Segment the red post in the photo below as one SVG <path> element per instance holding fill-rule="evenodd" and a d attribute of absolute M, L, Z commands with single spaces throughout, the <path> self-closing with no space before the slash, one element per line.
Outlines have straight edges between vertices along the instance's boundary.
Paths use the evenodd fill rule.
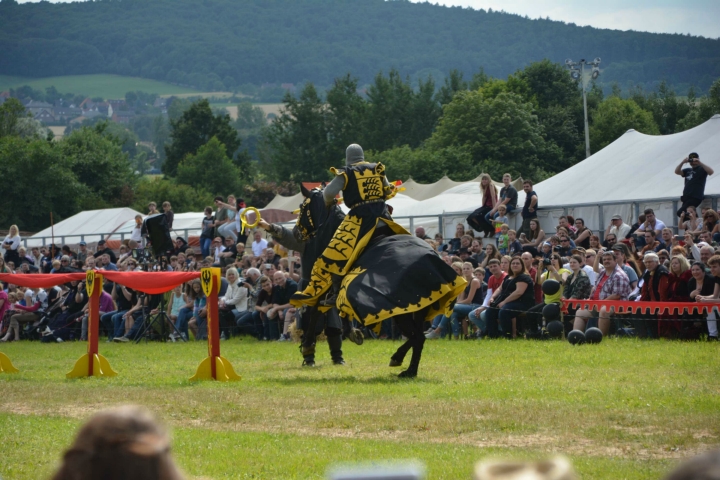
<path fill-rule="evenodd" d="M 211 292 L 207 297 L 206 305 L 207 309 L 208 349 L 208 354 L 211 360 L 210 364 L 211 368 L 211 375 L 213 379 L 217 379 L 216 364 L 215 359 L 220 356 L 219 325 L 218 295 L 219 289 L 219 277 L 213 274 Z"/>

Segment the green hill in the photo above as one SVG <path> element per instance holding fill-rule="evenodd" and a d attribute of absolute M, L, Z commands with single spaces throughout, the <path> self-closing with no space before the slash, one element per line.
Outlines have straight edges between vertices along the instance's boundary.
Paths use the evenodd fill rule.
<path fill-rule="evenodd" d="M 39 78 L 35 78 L 0 75 L 0 91 L 27 85 L 35 89 L 43 91 L 48 87 L 54 86 L 60 92 L 81 94 L 91 97 L 99 97 L 112 99 L 125 97 L 125 93 L 129 91 L 139 91 L 161 95 L 197 93 L 197 90 L 186 87 L 182 87 L 161 81 L 143 78 L 104 74 L 93 74 L 89 75 L 74 75 Z"/>
<path fill-rule="evenodd" d="M 397 68 L 402 75 L 416 75 L 423 72 L 446 72 L 456 67 L 468 76 L 482 67 L 492 76 L 502 77 L 543 57 L 559 63 L 570 57 L 576 59 L 602 57 L 602 83 L 618 82 L 622 87 L 637 84 L 652 88 L 664 79 L 681 93 L 693 84 L 705 92 L 715 78 L 720 77 L 720 41 L 691 36 L 605 30 L 548 20 L 534 20 L 507 13 L 395 1 L 373 0 L 247 0 L 240 2 L 229 0 L 106 0 L 90 2 L 60 3 L 30 3 L 0 2 L 0 74 L 30 77 L 111 73 L 193 85 L 201 90 L 230 90 L 239 85 L 312 81 L 323 86 L 331 83 L 333 78 L 349 72 L 368 83 L 377 72 Z"/>

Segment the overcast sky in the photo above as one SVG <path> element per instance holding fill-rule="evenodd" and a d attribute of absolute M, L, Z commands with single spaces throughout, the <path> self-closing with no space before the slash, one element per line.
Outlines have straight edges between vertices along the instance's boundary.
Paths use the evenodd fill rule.
<path fill-rule="evenodd" d="M 546 18 L 601 28 L 644 31 L 660 33 L 685 33 L 713 38 L 720 38 L 720 1 L 716 0 L 615 0 L 589 1 L 571 0 L 433 0 L 432 3 L 498 10 L 524 15 L 533 18 Z M 19 0 L 20 3 L 39 0 Z M 49 0 L 55 2 L 70 0 Z"/>

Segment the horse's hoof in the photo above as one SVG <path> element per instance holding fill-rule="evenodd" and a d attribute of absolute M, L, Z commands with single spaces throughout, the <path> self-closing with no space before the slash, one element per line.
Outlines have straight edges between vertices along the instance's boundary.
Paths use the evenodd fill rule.
<path fill-rule="evenodd" d="M 352 329 L 347 338 L 354 343 L 358 345 L 362 345 L 364 341 L 364 337 L 362 333 L 359 329 Z"/>
<path fill-rule="evenodd" d="M 417 376 L 417 372 L 411 371 L 409 369 L 402 372 L 397 376 L 400 378 L 416 378 Z"/>
<path fill-rule="evenodd" d="M 402 365 L 402 361 L 399 361 L 393 358 L 391 358 L 389 365 L 389 367 L 398 367 Z"/>
<path fill-rule="evenodd" d="M 302 367 L 315 367 L 316 365 L 314 360 L 304 360 L 302 364 Z"/>

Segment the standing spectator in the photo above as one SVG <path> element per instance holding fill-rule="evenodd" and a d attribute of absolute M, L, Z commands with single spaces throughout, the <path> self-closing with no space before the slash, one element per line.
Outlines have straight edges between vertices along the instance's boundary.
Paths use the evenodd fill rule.
<path fill-rule="evenodd" d="M 604 251 L 602 254 L 602 261 L 603 267 L 600 269 L 590 300 L 627 300 L 631 290 L 627 275 L 617 263 L 615 256 L 612 251 Z M 586 327 L 598 326 L 605 336 L 609 333 L 610 325 L 610 316 L 614 311 L 605 307 L 601 307 L 600 309 L 591 311 L 586 309 L 577 310 L 574 325 L 574 329 L 585 331 Z M 594 322 L 597 317 L 597 326 Z"/>
<path fill-rule="evenodd" d="M 202 220 L 200 241 L 201 251 L 203 258 L 210 255 L 210 249 L 213 239 L 215 219 L 212 212 L 212 208 L 208 206 L 204 210 L 204 217 Z"/>
<path fill-rule="evenodd" d="M 681 198 L 682 205 L 676 214 L 680 217 L 686 212 L 688 206 L 698 207 L 702 202 L 704 198 L 704 192 L 707 177 L 714 174 L 713 169 L 701 162 L 698 154 L 694 152 L 688 155 L 675 169 L 675 174 L 684 177 L 684 189 Z M 689 164 L 690 168 L 682 168 L 685 163 Z"/>
<path fill-rule="evenodd" d="M 529 238 L 531 234 L 530 229 L 530 222 L 537 218 L 538 198 L 536 193 L 533 189 L 533 185 L 531 180 L 525 180 L 523 184 L 523 189 L 526 195 L 525 202 L 521 213 L 523 220 L 521 228 L 519 230 L 521 234 L 521 242 L 524 233 Z M 539 229 L 539 222 L 538 227 Z"/>
<path fill-rule="evenodd" d="M 173 223 L 174 219 L 174 213 L 172 209 L 171 205 L 169 201 L 165 201 L 162 205 L 163 211 L 166 218 L 166 222 L 168 230 L 172 230 Z"/>
<path fill-rule="evenodd" d="M 482 202 L 482 206 L 467 217 L 467 223 L 473 229 L 479 232 L 484 233 L 486 238 L 494 236 L 495 230 L 492 221 L 486 215 L 490 212 L 496 210 L 496 206 L 498 202 L 497 194 L 497 190 L 489 174 L 484 174 L 481 176 L 480 187 Z"/>
<path fill-rule="evenodd" d="M 631 232 L 631 227 L 623 222 L 621 216 L 617 214 L 611 217 L 611 221 L 605 232 L 605 237 L 612 234 L 616 236 L 616 239 L 623 240 L 629 236 Z"/>
<path fill-rule="evenodd" d="M 136 242 L 138 246 L 142 246 L 142 233 L 143 219 L 142 215 L 139 214 L 134 217 L 135 221 L 135 224 L 131 233 L 130 239 Z"/>
<path fill-rule="evenodd" d="M 267 247 L 268 243 L 262 236 L 262 232 L 259 230 L 254 231 L 254 240 L 252 244 L 252 249 L 254 257 L 261 257 L 264 251 Z"/>
<path fill-rule="evenodd" d="M 76 255 L 77 256 L 77 260 L 83 264 L 85 263 L 89 255 L 89 253 L 87 250 L 87 246 L 86 242 L 82 241 L 77 245 L 79 245 L 79 249 Z"/>
<path fill-rule="evenodd" d="M 500 206 L 505 206 L 507 213 L 512 213 L 517 207 L 518 192 L 511 184 L 512 179 L 510 173 L 505 173 L 502 178 L 504 186 L 500 189 L 499 201 L 493 209 L 486 215 L 486 219 L 490 220 L 497 211 L 498 211 Z"/>
<path fill-rule="evenodd" d="M 3 241 L 2 247 L 5 251 L 4 258 L 5 262 L 12 262 L 16 265 L 19 265 L 19 257 L 18 250 L 21 244 L 21 237 L 17 225 L 11 225 L 8 234 Z"/>

